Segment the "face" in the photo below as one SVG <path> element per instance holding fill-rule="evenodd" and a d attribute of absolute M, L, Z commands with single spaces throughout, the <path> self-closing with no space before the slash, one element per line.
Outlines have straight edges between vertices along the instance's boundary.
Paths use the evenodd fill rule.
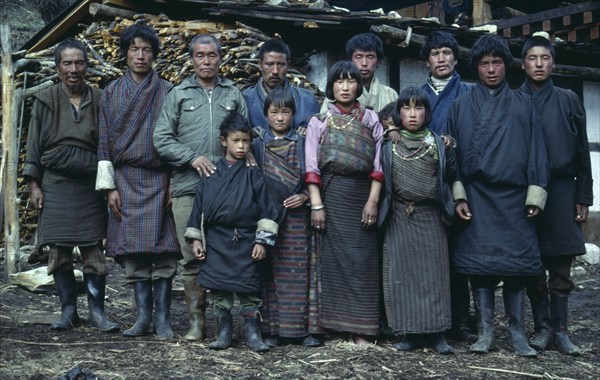
<path fill-rule="evenodd" d="M 201 84 L 213 84 L 218 72 L 221 61 L 217 48 L 213 43 L 204 44 L 196 43 L 193 48 L 192 63 L 193 63 L 194 71 L 198 79 Z"/>
<path fill-rule="evenodd" d="M 534 82 L 539 83 L 546 82 L 550 77 L 554 66 L 554 62 L 550 50 L 544 47 L 536 46 L 528 50 L 522 64 L 522 66 L 528 78 Z"/>
<path fill-rule="evenodd" d="M 66 87 L 72 90 L 78 90 L 84 85 L 84 81 L 87 68 L 83 52 L 81 50 L 74 48 L 67 48 L 62 50 L 60 54 L 61 60 L 58 66 L 58 70 L 61 80 Z"/>
<path fill-rule="evenodd" d="M 152 68 L 152 63 L 154 57 L 151 44 L 148 42 L 140 38 L 134 38 L 127 51 L 127 65 L 128 67 L 134 75 L 144 76 L 149 73 Z"/>
<path fill-rule="evenodd" d="M 282 53 L 271 52 L 264 54 L 263 59 L 258 61 L 259 67 L 261 71 L 263 82 L 268 91 L 283 84 L 285 80 L 288 68 L 288 61 L 286 55 Z"/>
<path fill-rule="evenodd" d="M 457 61 L 453 53 L 452 49 L 446 47 L 437 48 L 431 49 L 429 56 L 428 56 L 426 64 L 429 69 L 431 73 L 434 77 L 443 79 L 451 76 L 457 63 Z"/>
<path fill-rule="evenodd" d="M 287 133 L 292 125 L 293 117 L 294 116 L 291 108 L 287 107 L 279 107 L 272 104 L 268 107 L 267 116 L 267 120 L 270 127 L 274 135 L 278 137 L 284 137 Z"/>
<path fill-rule="evenodd" d="M 226 138 L 220 137 L 221 144 L 226 148 L 226 159 L 230 161 L 239 160 L 245 159 L 248 152 L 250 148 L 251 142 L 251 137 L 249 133 L 238 131 L 233 132 L 229 132 Z"/>
<path fill-rule="evenodd" d="M 389 116 L 385 119 L 380 121 L 382 125 L 386 130 L 395 126 L 392 116 Z"/>
<path fill-rule="evenodd" d="M 353 78 L 349 78 L 340 78 L 333 83 L 333 90 L 334 98 L 336 102 L 340 107 L 348 109 L 354 105 L 356 99 L 356 95 L 358 87 L 357 80 Z"/>
<path fill-rule="evenodd" d="M 378 64 L 378 60 L 376 51 L 372 50 L 368 51 L 358 50 L 358 49 L 353 52 L 351 60 L 355 66 L 359 68 L 364 85 L 370 85 Z"/>
<path fill-rule="evenodd" d="M 422 130 L 423 128 L 426 116 L 426 111 L 424 105 L 417 105 L 413 99 L 409 104 L 405 104 L 401 106 L 400 111 L 400 117 L 403 128 L 407 130 L 412 132 L 416 132 Z"/>
<path fill-rule="evenodd" d="M 480 81 L 486 86 L 493 89 L 499 86 L 503 81 L 505 77 L 505 65 L 503 59 L 499 57 L 490 55 L 486 55 L 481 57 L 478 64 L 478 73 Z"/>

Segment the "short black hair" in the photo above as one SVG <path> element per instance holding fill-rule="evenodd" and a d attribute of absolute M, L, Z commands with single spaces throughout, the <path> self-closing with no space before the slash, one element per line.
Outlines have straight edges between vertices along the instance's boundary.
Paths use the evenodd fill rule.
<path fill-rule="evenodd" d="M 503 60 L 507 70 L 513 60 L 513 57 L 510 51 L 508 43 L 504 38 L 497 35 L 486 34 L 478 38 L 474 44 L 471 50 L 470 68 L 475 72 L 477 72 L 477 68 L 480 60 L 483 56 L 488 55 L 499 57 Z"/>
<path fill-rule="evenodd" d="M 269 106 L 273 105 L 277 107 L 286 107 L 291 109 L 293 114 L 297 113 L 296 112 L 296 105 L 295 100 L 292 94 L 291 90 L 278 86 L 269 92 L 265 100 L 263 110 L 263 114 L 267 117 Z"/>
<path fill-rule="evenodd" d="M 420 55 L 422 59 L 427 60 L 430 54 L 432 49 L 439 49 L 443 47 L 447 47 L 451 49 L 453 53 L 455 59 L 458 60 L 459 48 L 458 42 L 456 40 L 453 35 L 447 32 L 437 31 L 430 35 L 420 51 Z"/>
<path fill-rule="evenodd" d="M 350 61 L 355 50 L 370 51 L 376 51 L 378 61 L 382 61 L 384 58 L 383 42 L 379 37 L 372 33 L 364 33 L 353 36 L 350 40 L 348 40 L 345 46 L 346 58 Z"/>
<path fill-rule="evenodd" d="M 291 52 L 287 44 L 285 44 L 282 40 L 277 38 L 273 38 L 263 43 L 261 47 L 259 48 L 258 57 L 260 60 L 264 60 L 264 55 L 271 52 L 280 53 L 285 55 L 287 60 L 290 60 Z"/>
<path fill-rule="evenodd" d="M 146 24 L 138 23 L 139 24 L 134 24 L 126 28 L 121 32 L 119 44 L 121 57 L 126 57 L 130 45 L 134 42 L 135 38 L 139 38 L 151 44 L 154 59 L 158 57 L 159 51 L 159 40 L 154 29 Z"/>
<path fill-rule="evenodd" d="M 326 86 L 326 95 L 328 99 L 333 100 L 335 99 L 333 90 L 333 86 L 336 81 L 341 78 L 347 78 L 356 79 L 358 86 L 356 96 L 356 98 L 360 97 L 363 91 L 363 84 L 361 74 L 358 68 L 351 61 L 343 60 L 337 62 L 329 69 L 328 74 Z"/>
<path fill-rule="evenodd" d="M 378 118 L 381 123 L 385 120 L 390 117 L 394 118 L 393 117 L 394 110 L 396 106 L 396 101 L 393 101 L 384 106 L 378 113 Z"/>
<path fill-rule="evenodd" d="M 88 56 L 87 53 L 86 48 L 84 44 L 78 40 L 72 38 L 68 38 L 60 42 L 56 47 L 54 52 L 54 56 L 55 66 L 59 66 L 61 62 L 61 55 L 62 51 L 69 48 L 76 49 L 80 50 L 82 52 L 86 66 L 89 64 Z"/>
<path fill-rule="evenodd" d="M 191 59 L 193 55 L 193 49 L 196 44 L 203 44 L 201 45 L 210 44 L 215 44 L 219 58 L 220 60 L 222 57 L 222 48 L 220 43 L 217 38 L 210 34 L 201 34 L 194 37 L 190 43 L 189 48 L 189 54 Z"/>
<path fill-rule="evenodd" d="M 250 123 L 248 119 L 242 115 L 238 113 L 230 113 L 222 122 L 219 127 L 220 136 L 226 139 L 229 133 L 240 132 L 248 133 L 252 137 L 252 128 Z"/>
<path fill-rule="evenodd" d="M 542 36 L 533 36 L 526 41 L 523 46 L 521 54 L 524 60 L 527 55 L 528 50 L 534 47 L 542 47 L 547 49 L 550 51 L 553 61 L 555 58 L 555 50 L 553 44 L 546 38 Z"/>
<path fill-rule="evenodd" d="M 395 124 L 401 128 L 403 128 L 401 121 L 400 112 L 401 107 L 405 105 L 409 105 L 413 102 L 417 105 L 425 107 L 425 117 L 424 126 L 426 126 L 430 123 L 432 116 L 431 106 L 429 102 L 428 98 L 426 94 L 421 88 L 415 87 L 405 87 L 400 93 L 395 105 L 394 112 L 392 118 Z"/>

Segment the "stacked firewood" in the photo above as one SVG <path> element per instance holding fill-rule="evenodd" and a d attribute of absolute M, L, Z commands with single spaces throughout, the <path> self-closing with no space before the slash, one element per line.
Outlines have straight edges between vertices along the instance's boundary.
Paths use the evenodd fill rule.
<path fill-rule="evenodd" d="M 103 89 L 109 82 L 120 77 L 126 69 L 126 61 L 120 56 L 119 45 L 119 35 L 122 30 L 137 22 L 146 22 L 157 31 L 161 44 L 161 50 L 155 61 L 155 70 L 163 78 L 176 85 L 194 73 L 188 50 L 193 37 L 202 33 L 209 33 L 215 35 L 222 45 L 224 55 L 221 67 L 221 75 L 235 81 L 239 88 L 243 89 L 256 83 L 260 75 L 257 61 L 259 48 L 263 42 L 275 36 L 269 36 L 257 29 L 238 23 L 231 25 L 208 21 L 179 21 L 171 20 L 162 15 L 158 16 L 143 14 L 127 18 L 117 17 L 111 20 L 97 20 L 88 26 L 82 26 L 76 37 L 86 45 L 90 62 L 88 66 L 88 83 Z M 59 81 L 54 61 L 54 46 L 44 50 L 28 54 L 16 62 L 16 87 L 24 90 L 24 101 L 21 121 L 19 173 L 22 173 L 26 149 L 27 129 L 30 116 L 32 100 L 31 95 L 43 88 Z M 19 210 L 22 245 L 30 242 L 37 226 L 37 212 L 28 207 L 29 188 L 23 178 L 18 177 L 18 194 L 21 199 Z M 311 90 L 320 100 L 323 95 L 315 85 L 309 82 L 303 72 L 307 66 L 310 52 L 299 52 L 293 49 L 288 75 L 292 84 Z"/>

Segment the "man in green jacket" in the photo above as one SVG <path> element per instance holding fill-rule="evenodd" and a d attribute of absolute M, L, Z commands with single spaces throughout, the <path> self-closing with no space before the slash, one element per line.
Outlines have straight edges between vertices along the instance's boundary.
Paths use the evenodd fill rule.
<path fill-rule="evenodd" d="M 205 338 L 205 292 L 196 282 L 200 262 L 195 260 L 190 246 L 186 243 L 184 235 L 188 220 L 192 210 L 196 185 L 200 176 L 210 176 L 216 169 L 215 164 L 223 152 L 219 139 L 219 126 L 225 117 L 233 112 L 248 116 L 246 103 L 242 94 L 231 80 L 218 76 L 219 68 L 222 61 L 222 50 L 219 42 L 213 35 L 203 34 L 197 36 L 192 40 L 189 50 L 195 73 L 170 91 L 167 95 L 154 131 L 154 145 L 159 155 L 173 167 L 172 194 L 172 206 L 178 238 L 183 254 L 181 274 L 190 318 L 190 330 L 184 338 L 188 340 L 201 340 Z"/>

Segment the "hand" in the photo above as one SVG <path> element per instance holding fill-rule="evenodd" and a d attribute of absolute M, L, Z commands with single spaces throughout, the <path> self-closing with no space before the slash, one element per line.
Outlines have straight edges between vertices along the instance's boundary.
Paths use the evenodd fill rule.
<path fill-rule="evenodd" d="M 107 193 L 107 197 L 108 203 L 109 208 L 115 216 L 119 221 L 122 220 L 122 215 L 121 211 L 122 205 L 120 195 L 118 191 L 119 190 L 114 189 L 113 190 L 109 190 Z"/>
<path fill-rule="evenodd" d="M 200 156 L 194 160 L 192 164 L 192 167 L 197 171 L 200 176 L 204 175 L 206 177 L 210 177 L 210 175 L 214 173 L 217 168 L 216 167 L 210 160 L 203 156 Z"/>
<path fill-rule="evenodd" d="M 171 210 L 172 206 L 172 196 L 171 198 L 172 190 L 172 186 L 170 180 L 169 183 L 167 191 L 167 201 L 165 206 L 167 211 L 170 210 Z"/>
<path fill-rule="evenodd" d="M 205 260 L 206 256 L 206 252 L 201 241 L 197 240 L 193 240 L 192 245 L 192 251 L 194 256 L 196 260 Z"/>
<path fill-rule="evenodd" d="M 366 229 L 377 222 L 377 202 L 369 200 L 365 205 L 362 212 L 362 218 L 361 222 L 364 229 Z"/>
<path fill-rule="evenodd" d="M 311 210 L 311 224 L 314 229 L 318 231 L 320 231 L 326 228 L 326 215 L 324 207 L 323 209 L 317 210 Z"/>
<path fill-rule="evenodd" d="M 306 131 L 307 129 L 306 125 L 299 125 L 296 129 L 298 134 L 303 137 L 306 136 Z"/>
<path fill-rule="evenodd" d="M 398 143 L 400 140 L 400 134 L 397 130 L 393 130 L 388 133 L 388 138 L 395 143 Z"/>
<path fill-rule="evenodd" d="M 253 247 L 252 254 L 252 256 L 253 260 L 257 261 L 262 260 L 266 257 L 266 248 L 263 244 L 257 243 L 255 243 Z"/>
<path fill-rule="evenodd" d="M 446 149 L 452 148 L 456 146 L 456 140 L 452 137 L 451 136 L 446 134 L 442 134 L 441 137 L 442 140 Z"/>
<path fill-rule="evenodd" d="M 581 204 L 576 204 L 576 216 L 575 220 L 578 222 L 582 223 L 587 221 L 588 215 L 589 213 L 588 206 Z"/>
<path fill-rule="evenodd" d="M 40 210 L 44 207 L 43 206 L 44 197 L 42 189 L 40 188 L 38 183 L 34 180 L 33 180 L 29 182 L 30 190 L 31 190 L 30 197 L 30 203 L 34 209 Z"/>
<path fill-rule="evenodd" d="M 292 209 L 299 207 L 304 204 L 307 200 L 308 199 L 307 195 L 303 194 L 296 194 L 292 196 L 291 196 L 284 200 L 283 205 L 285 208 Z"/>
<path fill-rule="evenodd" d="M 540 209 L 536 206 L 527 206 L 527 217 L 530 218 L 536 217 L 540 213 Z"/>
<path fill-rule="evenodd" d="M 472 214 L 466 201 L 460 201 L 455 205 L 455 210 L 460 219 L 467 221 L 470 221 L 472 217 Z"/>
<path fill-rule="evenodd" d="M 246 166 L 257 166 L 257 163 L 255 157 L 252 152 L 249 151 L 246 155 Z"/>

